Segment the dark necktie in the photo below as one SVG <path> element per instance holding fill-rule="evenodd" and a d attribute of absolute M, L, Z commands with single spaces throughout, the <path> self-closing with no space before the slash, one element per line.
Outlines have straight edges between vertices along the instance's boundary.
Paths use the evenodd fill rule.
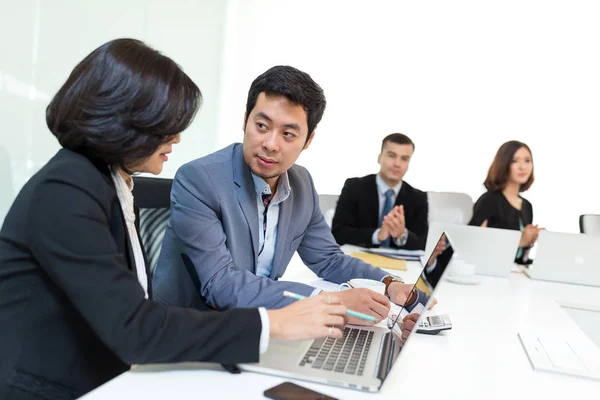
<path fill-rule="evenodd" d="M 383 220 L 384 216 L 388 214 L 392 210 L 394 203 L 394 192 L 392 189 L 388 189 L 385 193 L 385 200 L 379 222 L 379 227 L 381 227 Z M 380 247 L 391 247 L 391 237 L 389 236 L 381 242 Z"/>
<path fill-rule="evenodd" d="M 263 216 L 263 244 L 259 252 L 259 256 L 262 252 L 267 238 L 266 237 L 267 219 L 268 207 L 272 198 L 272 194 L 264 193 L 261 194 L 264 207 Z"/>

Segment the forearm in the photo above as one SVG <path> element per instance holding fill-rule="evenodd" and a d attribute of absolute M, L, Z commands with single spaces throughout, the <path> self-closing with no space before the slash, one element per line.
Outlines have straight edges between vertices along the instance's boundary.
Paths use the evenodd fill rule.
<path fill-rule="evenodd" d="M 267 277 L 258 276 L 248 271 L 237 271 L 227 267 L 216 274 L 201 288 L 209 306 L 220 310 L 245 307 L 265 307 L 271 309 L 281 308 L 291 303 L 293 300 L 283 297 L 282 293 L 287 290 L 306 296 L 310 296 L 315 288 L 301 283 L 284 281 L 275 281 Z"/>
<path fill-rule="evenodd" d="M 409 250 L 424 250 L 426 242 L 426 235 L 422 236 L 410 230 L 408 232 L 408 236 L 404 245 L 403 248 Z"/>
<path fill-rule="evenodd" d="M 239 309 L 222 312 L 200 312 L 191 309 L 173 308 L 166 308 L 152 301 L 146 301 L 133 318 L 122 325 L 116 324 L 112 329 L 116 338 L 114 350 L 127 364 L 159 363 L 193 361 L 228 363 L 253 362 L 258 361 L 260 337 L 262 326 L 258 309 Z M 115 332 L 119 327 L 120 333 Z"/>

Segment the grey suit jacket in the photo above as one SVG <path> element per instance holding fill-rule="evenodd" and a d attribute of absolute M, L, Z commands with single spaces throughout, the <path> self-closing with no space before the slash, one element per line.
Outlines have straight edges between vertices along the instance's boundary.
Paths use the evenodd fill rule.
<path fill-rule="evenodd" d="M 311 176 L 305 168 L 294 164 L 288 171 L 291 194 L 280 206 L 277 238 L 271 277 L 255 276 L 259 238 L 259 226 L 256 194 L 250 170 L 244 160 L 241 144 L 237 143 L 212 154 L 186 164 L 179 169 L 174 180 L 171 195 L 171 216 L 168 223 L 157 268 L 153 279 L 154 297 L 167 305 L 193 307 L 200 301 L 216 309 L 263 306 L 269 308 L 283 307 L 293 301 L 282 296 L 284 289 L 310 297 L 315 288 L 301 283 L 276 281 L 283 275 L 292 256 L 296 250 L 305 264 L 320 277 L 339 284 L 353 278 L 382 279 L 387 273 L 341 252 L 319 208 L 318 198 Z M 200 281 L 200 295 L 195 289 L 182 261 L 181 253 L 187 254 L 192 261 Z"/>

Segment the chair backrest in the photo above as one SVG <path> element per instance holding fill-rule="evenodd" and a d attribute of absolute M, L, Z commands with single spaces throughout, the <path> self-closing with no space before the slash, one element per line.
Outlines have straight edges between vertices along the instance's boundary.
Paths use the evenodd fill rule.
<path fill-rule="evenodd" d="M 146 254 L 151 276 L 153 275 L 156 268 L 168 220 L 170 216 L 170 194 L 172 183 L 172 179 L 139 177 L 134 177 L 134 185 L 133 194 L 136 206 L 139 208 L 140 218 L 139 222 L 140 230 L 140 235 Z"/>
<path fill-rule="evenodd" d="M 596 214 L 584 214 L 580 216 L 579 220 L 580 232 L 582 233 L 594 235 L 600 235 L 600 215 Z"/>
<path fill-rule="evenodd" d="M 331 227 L 333 218 L 337 204 L 338 199 L 340 195 L 326 194 L 319 194 L 319 205 L 322 212 L 328 225 Z"/>
<path fill-rule="evenodd" d="M 436 222 L 454 224 L 460 224 L 467 225 L 472 216 L 474 203 L 472 199 L 468 194 L 453 192 L 427 192 L 429 210 L 428 219 L 428 223 Z"/>

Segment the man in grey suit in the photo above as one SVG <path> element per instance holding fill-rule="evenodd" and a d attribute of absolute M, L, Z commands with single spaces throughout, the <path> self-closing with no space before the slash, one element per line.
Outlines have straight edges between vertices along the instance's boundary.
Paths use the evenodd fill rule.
<path fill-rule="evenodd" d="M 294 164 L 301 152 L 309 147 L 314 137 L 314 131 L 323 114 L 326 102 L 322 89 L 308 74 L 288 66 L 278 66 L 270 69 L 254 80 L 249 91 L 244 120 L 244 141 L 183 165 L 175 176 L 171 196 L 171 214 L 153 281 L 155 298 L 173 306 L 194 306 L 198 300 L 216 309 L 240 307 L 281 308 L 293 301 L 281 295 L 286 290 L 306 296 L 326 294 L 306 284 L 278 281 L 296 250 L 305 264 L 320 277 L 337 284 L 355 278 L 367 278 L 386 282 L 386 293 L 392 301 L 403 305 L 408 297 L 412 305 L 424 296 L 396 278 L 357 259 L 344 254 L 336 243 L 319 207 L 318 197 L 311 177 L 306 169 Z M 335 293 L 347 308 L 372 315 L 379 321 L 387 317 L 390 305 L 387 297 L 367 289 L 352 289 Z M 192 286 L 189 272 L 198 274 L 199 282 Z M 188 272 L 182 261 L 182 254 L 187 256 Z M 365 323 L 361 320 L 350 318 L 349 323 Z"/>

